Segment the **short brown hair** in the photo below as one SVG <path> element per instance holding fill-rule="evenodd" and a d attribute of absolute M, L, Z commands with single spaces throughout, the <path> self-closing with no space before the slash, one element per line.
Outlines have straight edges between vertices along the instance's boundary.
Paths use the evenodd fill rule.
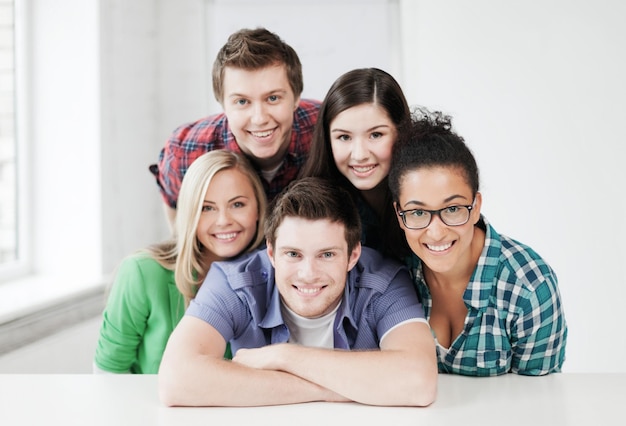
<path fill-rule="evenodd" d="M 326 219 L 332 222 L 344 225 L 345 235 L 349 254 L 355 248 L 360 241 L 361 235 L 361 225 L 358 211 L 349 193 L 344 189 L 323 178 L 308 177 L 293 181 L 274 199 L 270 206 L 265 223 L 265 235 L 268 245 L 275 246 L 277 230 L 285 217 L 296 217 L 311 220 L 321 220 Z"/>
<path fill-rule="evenodd" d="M 301 95 L 303 88 L 302 66 L 298 56 L 294 49 L 283 41 L 278 35 L 264 28 L 260 27 L 255 29 L 242 29 L 230 35 L 227 41 L 218 53 L 214 62 L 212 74 L 214 95 L 217 101 L 223 103 L 223 86 L 224 70 L 227 66 L 249 70 L 255 70 L 274 65 L 285 64 L 290 86 L 296 98 Z"/>

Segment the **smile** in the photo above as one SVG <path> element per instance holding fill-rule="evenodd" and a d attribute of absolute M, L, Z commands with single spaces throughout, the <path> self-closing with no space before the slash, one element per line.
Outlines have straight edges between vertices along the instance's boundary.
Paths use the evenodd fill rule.
<path fill-rule="evenodd" d="M 453 242 L 442 245 L 435 245 L 425 244 L 429 250 L 437 252 L 441 252 L 446 250 L 450 248 L 453 244 Z"/>
<path fill-rule="evenodd" d="M 260 132 L 254 132 L 250 131 L 250 133 L 252 136 L 260 138 L 264 138 L 270 136 L 274 133 L 274 129 Z"/>
<path fill-rule="evenodd" d="M 322 289 L 324 287 L 308 288 L 303 288 L 294 286 L 298 292 L 309 295 L 311 295 L 319 293 Z"/>
<path fill-rule="evenodd" d="M 351 167 L 355 172 L 360 173 L 366 173 L 372 170 L 377 166 L 375 165 L 370 165 L 368 166 L 351 166 Z"/>
<path fill-rule="evenodd" d="M 215 238 L 219 240 L 230 240 L 234 239 L 237 235 L 239 233 L 235 232 L 231 232 L 233 233 L 228 233 L 214 234 Z"/>

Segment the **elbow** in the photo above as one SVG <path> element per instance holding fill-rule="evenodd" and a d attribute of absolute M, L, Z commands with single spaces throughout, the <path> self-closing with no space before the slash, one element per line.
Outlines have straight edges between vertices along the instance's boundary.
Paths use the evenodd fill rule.
<path fill-rule="evenodd" d="M 423 383 L 420 390 L 418 392 L 413 405 L 417 407 L 425 407 L 430 405 L 435 402 L 437 395 L 437 377 L 435 374 L 435 378 L 426 383 Z"/>
<path fill-rule="evenodd" d="M 411 386 L 412 388 L 407 394 L 408 397 L 407 406 L 422 407 L 426 407 L 432 404 L 436 400 L 437 394 L 437 373 L 432 377 L 425 378 L 423 376 L 417 385 Z"/>
<path fill-rule="evenodd" d="M 405 394 L 410 399 L 406 402 L 408 406 L 423 407 L 429 406 L 436 400 L 438 388 L 438 372 L 436 362 L 434 365 L 427 368 L 416 369 L 416 374 L 413 376 L 413 380 L 407 382 L 409 389 L 407 389 Z"/>
<path fill-rule="evenodd" d="M 166 366 L 165 367 L 162 362 L 158 375 L 158 392 L 159 398 L 162 404 L 168 407 L 179 406 L 187 406 L 192 405 L 193 401 L 188 398 L 191 380 L 187 377 L 182 372 L 175 368 Z"/>
<path fill-rule="evenodd" d="M 172 407 L 174 406 L 181 405 L 178 399 L 180 393 L 175 390 L 176 386 L 167 378 L 161 373 L 159 373 L 158 380 L 158 388 L 159 398 L 162 404 L 168 407 Z"/>
<path fill-rule="evenodd" d="M 167 391 L 164 391 L 161 387 L 159 390 L 159 396 L 161 403 L 167 407 L 173 407 L 178 405 Z"/>

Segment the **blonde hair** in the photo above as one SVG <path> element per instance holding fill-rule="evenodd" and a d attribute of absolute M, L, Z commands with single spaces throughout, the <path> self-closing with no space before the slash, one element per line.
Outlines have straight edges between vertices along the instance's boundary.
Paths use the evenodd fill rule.
<path fill-rule="evenodd" d="M 147 249 L 152 256 L 165 268 L 175 271 L 175 281 L 178 289 L 184 298 L 186 307 L 194 296 L 198 287 L 202 282 L 208 271 L 209 266 L 202 262 L 205 257 L 204 248 L 198 240 L 196 235 L 203 204 L 204 197 L 214 176 L 223 170 L 236 169 L 245 175 L 249 180 L 256 198 L 258 211 L 258 220 L 255 236 L 244 252 L 249 252 L 257 248 L 264 241 L 263 224 L 265 220 L 267 205 L 267 201 L 263 186 L 258 175 L 246 158 L 234 152 L 223 150 L 215 150 L 204 154 L 195 160 L 187 171 L 183 179 L 178 199 L 174 239 L 152 246 Z"/>

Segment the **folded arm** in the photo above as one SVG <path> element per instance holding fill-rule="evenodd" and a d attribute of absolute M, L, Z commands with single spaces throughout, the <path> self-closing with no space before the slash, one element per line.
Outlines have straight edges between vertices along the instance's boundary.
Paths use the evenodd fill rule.
<path fill-rule="evenodd" d="M 318 385 L 291 374 L 281 371 L 256 369 L 248 366 L 223 359 L 226 342 L 219 332 L 202 320 L 191 316 L 184 316 L 170 337 L 159 369 L 159 390 L 161 401 L 168 406 L 253 406 L 287 404 L 314 401 L 346 401 L 343 397 Z"/>
<path fill-rule="evenodd" d="M 398 406 L 425 406 L 431 404 L 435 399 L 437 387 L 437 366 L 434 343 L 429 327 L 425 322 L 408 322 L 400 325 L 390 331 L 383 339 L 380 350 L 362 351 L 345 351 L 306 347 L 288 344 L 273 345 L 255 349 L 239 350 L 233 360 L 233 364 L 239 364 L 259 369 L 286 372 L 333 391 L 353 401 L 373 405 Z"/>

